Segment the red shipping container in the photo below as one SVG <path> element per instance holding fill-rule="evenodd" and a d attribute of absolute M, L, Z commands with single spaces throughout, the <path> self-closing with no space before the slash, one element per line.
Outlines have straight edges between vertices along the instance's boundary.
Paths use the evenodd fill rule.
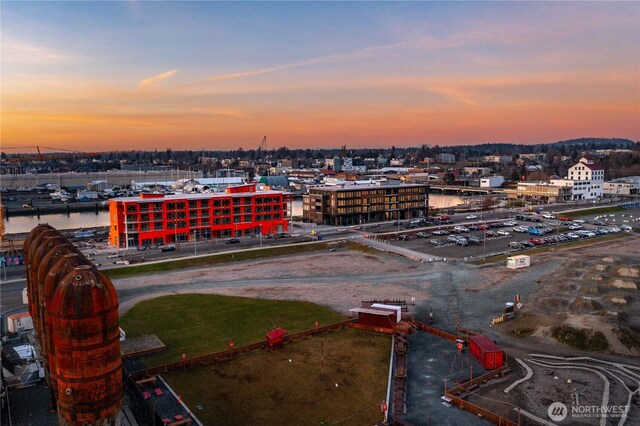
<path fill-rule="evenodd" d="M 503 365 L 504 361 L 504 352 L 491 340 L 485 336 L 472 336 L 469 340 L 469 350 L 473 357 L 477 359 L 483 367 L 484 369 L 489 370 L 495 369 Z"/>

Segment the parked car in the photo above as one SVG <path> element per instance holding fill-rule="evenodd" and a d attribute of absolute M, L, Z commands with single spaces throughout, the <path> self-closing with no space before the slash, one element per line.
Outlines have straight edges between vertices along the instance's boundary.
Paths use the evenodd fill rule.
<path fill-rule="evenodd" d="M 539 236 L 544 235 L 544 231 L 538 228 L 533 227 L 529 227 L 527 231 L 528 231 L 529 234 Z"/>
<path fill-rule="evenodd" d="M 604 222 L 600 221 L 596 221 L 592 222 L 593 225 L 600 226 L 605 226 L 606 224 Z"/>
<path fill-rule="evenodd" d="M 574 223 L 576 224 L 572 224 L 567 228 L 570 230 L 577 230 L 582 229 L 582 226 L 580 224 Z"/>
<path fill-rule="evenodd" d="M 561 221 L 572 221 L 572 217 L 562 216 L 558 219 Z"/>
<path fill-rule="evenodd" d="M 507 237 L 511 235 L 508 231 L 502 230 L 501 230 L 497 231 L 497 233 L 498 235 Z"/>
<path fill-rule="evenodd" d="M 572 239 L 573 240 L 578 239 L 581 237 L 578 234 L 574 233 L 568 233 L 566 234 L 568 239 Z"/>
<path fill-rule="evenodd" d="M 542 215 L 543 218 L 548 219 L 556 219 L 556 216 L 550 213 L 546 213 Z"/>
<path fill-rule="evenodd" d="M 582 224 L 586 222 L 585 221 L 581 219 L 574 219 L 573 222 Z"/>
<path fill-rule="evenodd" d="M 468 231 L 476 231 L 480 230 L 480 226 L 476 225 L 469 225 L 466 227 L 470 230 Z"/>
<path fill-rule="evenodd" d="M 472 215 L 468 215 L 467 214 L 466 219 L 476 219 L 477 217 L 476 215 L 470 214 Z"/>
<path fill-rule="evenodd" d="M 447 236 L 446 240 L 450 242 L 452 242 L 454 243 L 458 241 L 458 237 L 454 235 L 450 235 L 448 236 Z"/>
<path fill-rule="evenodd" d="M 417 232 L 415 235 L 420 238 L 428 238 L 429 236 L 430 235 L 426 232 Z"/>
<path fill-rule="evenodd" d="M 541 239 L 537 238 L 532 238 L 528 241 L 537 246 L 540 245 L 545 245 L 545 241 Z"/>
<path fill-rule="evenodd" d="M 527 233 L 528 231 L 527 227 L 523 226 L 517 226 L 513 228 L 514 233 L 515 232 L 522 233 Z"/>
<path fill-rule="evenodd" d="M 510 221 L 505 222 L 502 224 L 506 227 L 516 226 L 517 224 L 517 222 L 512 220 Z"/>
<path fill-rule="evenodd" d="M 232 238 L 228 240 L 227 239 L 226 244 L 235 244 L 240 243 L 240 240 L 237 238 Z"/>
<path fill-rule="evenodd" d="M 455 244 L 461 246 L 467 246 L 468 244 L 467 240 L 465 238 L 461 237 L 462 238 L 458 238 Z"/>
<path fill-rule="evenodd" d="M 429 241 L 432 246 L 441 246 L 445 244 L 441 241 L 441 240 L 433 239 Z"/>
<path fill-rule="evenodd" d="M 520 244 L 524 247 L 530 248 L 528 247 L 534 247 L 534 244 L 530 242 L 527 240 L 521 240 L 523 241 L 519 241 L 519 245 Z"/>
<path fill-rule="evenodd" d="M 405 241 L 409 240 L 409 236 L 404 234 L 399 236 L 398 237 L 397 239 L 401 241 Z"/>
<path fill-rule="evenodd" d="M 470 244 L 474 245 L 478 245 L 482 243 L 482 241 L 479 237 L 475 236 L 470 236 L 467 238 L 467 242 Z"/>
<path fill-rule="evenodd" d="M 175 251 L 176 250 L 176 246 L 173 244 L 168 244 L 170 245 L 166 245 L 160 248 L 160 251 L 163 252 Z"/>
<path fill-rule="evenodd" d="M 456 232 L 459 233 L 465 233 L 469 232 L 469 229 L 467 227 L 463 226 L 456 226 L 452 229 Z"/>
<path fill-rule="evenodd" d="M 625 224 L 621 224 L 623 225 L 620 225 L 621 230 L 628 232 L 634 231 L 632 230 L 634 229 L 630 226 Z"/>
<path fill-rule="evenodd" d="M 514 249 L 522 249 L 525 247 L 520 244 L 521 243 L 515 242 L 511 242 L 508 244 L 509 248 Z"/>
<path fill-rule="evenodd" d="M 485 234 L 486 237 L 489 238 L 494 238 L 498 236 L 495 232 L 491 231 L 486 231 Z"/>
<path fill-rule="evenodd" d="M 445 230 L 434 230 L 433 232 L 432 230 L 432 235 L 449 235 L 449 232 Z"/>

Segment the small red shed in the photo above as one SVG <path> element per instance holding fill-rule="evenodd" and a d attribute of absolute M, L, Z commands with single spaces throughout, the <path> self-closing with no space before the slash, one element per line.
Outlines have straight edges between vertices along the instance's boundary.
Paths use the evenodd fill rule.
<path fill-rule="evenodd" d="M 397 322 L 397 314 L 396 309 L 375 308 L 371 307 L 372 308 L 353 308 L 349 311 L 356 313 L 358 318 L 358 323 L 368 327 L 393 328 Z"/>
<path fill-rule="evenodd" d="M 469 338 L 469 352 L 480 362 L 484 369 L 489 370 L 495 369 L 503 365 L 504 361 L 504 352 L 491 340 L 485 336 L 473 336 Z"/>
<path fill-rule="evenodd" d="M 267 344 L 270 349 L 280 349 L 283 345 L 283 336 L 287 334 L 287 331 L 281 328 L 276 328 L 267 333 L 266 336 Z"/>

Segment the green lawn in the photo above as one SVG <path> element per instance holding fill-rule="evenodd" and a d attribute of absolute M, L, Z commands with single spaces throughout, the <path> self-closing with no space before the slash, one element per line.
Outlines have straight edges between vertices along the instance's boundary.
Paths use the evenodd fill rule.
<path fill-rule="evenodd" d="M 600 207 L 583 210 L 573 212 L 569 212 L 561 215 L 574 218 L 591 215 L 595 215 L 609 213 L 619 212 L 624 210 L 623 208 L 616 206 L 612 206 L 608 207 Z"/>
<path fill-rule="evenodd" d="M 328 308 L 308 302 L 287 301 L 200 294 L 186 294 L 161 297 L 139 303 L 120 318 L 120 325 L 126 332 L 128 337 L 134 337 L 143 334 L 156 334 L 167 347 L 165 351 L 142 358 L 148 366 L 156 366 L 180 360 L 183 351 L 190 357 L 211 353 L 227 349 L 229 342 L 233 341 L 236 347 L 264 340 L 266 332 L 276 327 L 281 327 L 292 333 L 313 328 L 315 319 L 322 326 L 345 320 L 344 316 Z"/>

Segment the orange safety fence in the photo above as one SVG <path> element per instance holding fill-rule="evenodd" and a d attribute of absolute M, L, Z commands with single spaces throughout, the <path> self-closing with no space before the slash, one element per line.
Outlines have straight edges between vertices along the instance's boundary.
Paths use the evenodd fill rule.
<path fill-rule="evenodd" d="M 213 353 L 185 359 L 175 362 L 130 373 L 132 380 L 139 380 L 144 377 L 179 370 L 206 365 L 234 357 L 238 355 L 267 347 L 267 340 Z M 289 335 L 285 335 L 282 339 L 286 342 L 333 330 L 350 326 L 354 320 L 349 320 L 341 322 L 307 330 Z"/>
<path fill-rule="evenodd" d="M 417 323 L 419 329 L 438 336 L 452 341 L 455 341 L 459 338 L 454 334 L 450 333 L 436 328 L 420 322 L 416 322 L 416 325 Z"/>

